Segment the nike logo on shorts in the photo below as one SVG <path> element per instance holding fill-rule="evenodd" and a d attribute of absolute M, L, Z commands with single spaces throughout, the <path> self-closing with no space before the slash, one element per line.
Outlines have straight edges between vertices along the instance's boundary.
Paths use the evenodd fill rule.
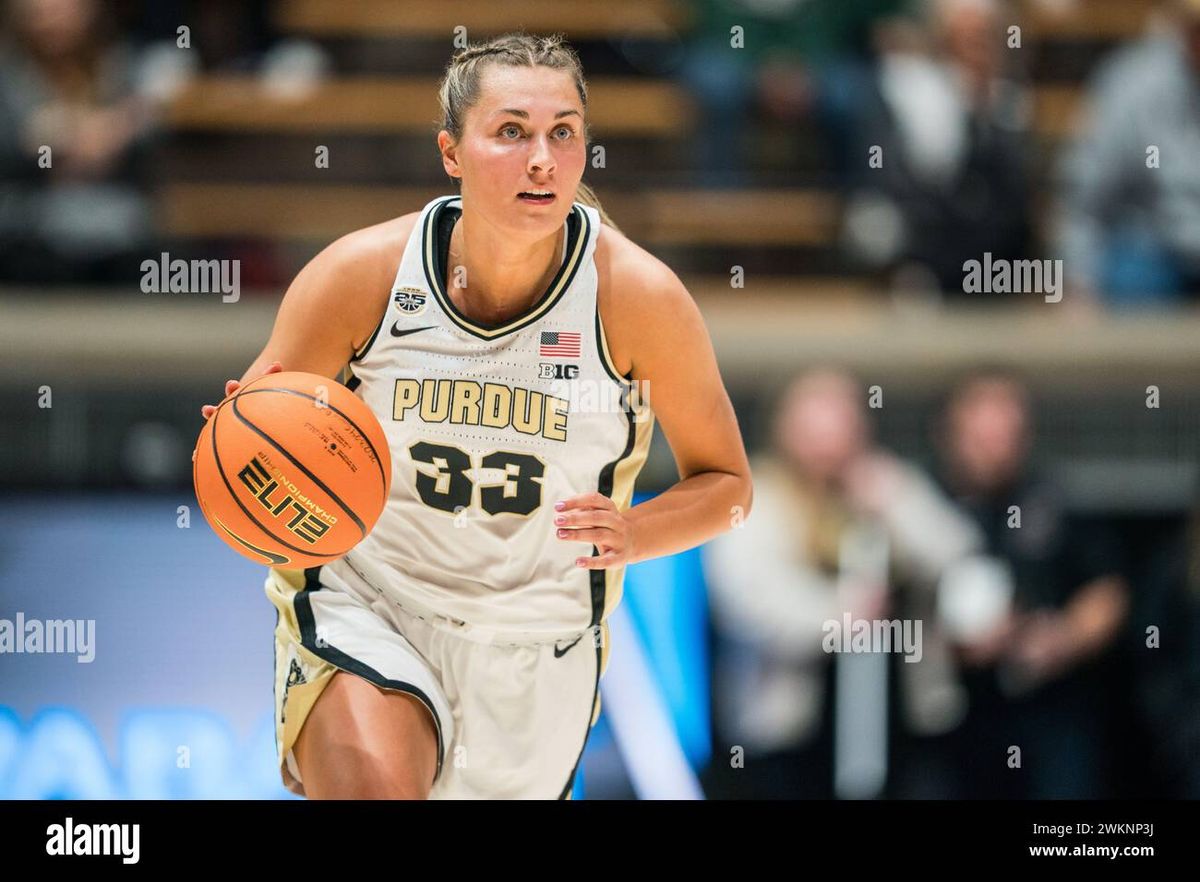
<path fill-rule="evenodd" d="M 557 659 L 561 657 L 582 639 L 582 634 L 571 643 L 564 648 L 560 650 L 560 648 L 556 645 L 554 649 L 554 654 Z"/>

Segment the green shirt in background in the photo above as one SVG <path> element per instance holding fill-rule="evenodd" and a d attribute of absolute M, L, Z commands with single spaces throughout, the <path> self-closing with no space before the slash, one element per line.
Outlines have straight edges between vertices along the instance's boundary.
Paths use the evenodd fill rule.
<path fill-rule="evenodd" d="M 732 27 L 740 25 L 744 31 L 744 52 L 748 61 L 763 62 L 777 57 L 794 58 L 798 56 L 816 63 L 828 57 L 860 50 L 866 45 L 870 27 L 878 19 L 912 12 L 913 0 L 692 0 L 693 18 L 692 40 L 711 43 L 720 42 L 728 45 Z"/>

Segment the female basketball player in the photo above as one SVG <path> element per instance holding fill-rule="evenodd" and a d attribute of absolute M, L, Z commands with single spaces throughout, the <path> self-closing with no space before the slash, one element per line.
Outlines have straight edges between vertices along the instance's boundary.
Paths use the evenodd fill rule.
<path fill-rule="evenodd" d="M 559 39 L 521 34 L 471 46 L 453 56 L 439 94 L 445 119 L 437 140 L 444 169 L 461 183 L 461 194 L 435 199 L 421 210 L 350 234 L 323 250 L 299 274 L 283 299 L 272 335 L 240 383 L 283 368 L 346 380 L 372 408 L 387 432 L 395 469 L 389 502 L 372 533 L 342 560 L 306 571 L 270 569 L 266 589 L 279 612 L 276 633 L 277 744 L 284 783 L 308 797 L 568 797 L 589 730 L 599 714 L 599 680 L 608 658 L 606 617 L 619 600 L 625 564 L 691 549 L 749 514 L 752 487 L 740 435 L 701 316 L 672 270 L 617 231 L 581 180 L 587 156 L 585 83 L 577 55 Z M 646 456 L 654 417 L 660 420 L 682 480 L 653 499 L 630 508 L 633 481 Z"/>

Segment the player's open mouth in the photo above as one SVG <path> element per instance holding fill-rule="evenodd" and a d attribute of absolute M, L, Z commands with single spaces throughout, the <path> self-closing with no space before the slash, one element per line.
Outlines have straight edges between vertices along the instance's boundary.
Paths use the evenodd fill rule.
<path fill-rule="evenodd" d="M 530 191 L 524 191 L 518 194 L 518 198 L 530 204 L 543 205 L 551 204 L 555 199 L 555 195 L 552 191 L 546 190 L 532 190 Z"/>

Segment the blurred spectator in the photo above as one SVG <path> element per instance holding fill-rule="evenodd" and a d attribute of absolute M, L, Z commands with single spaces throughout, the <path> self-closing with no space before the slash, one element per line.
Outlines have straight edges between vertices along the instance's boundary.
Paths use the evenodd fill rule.
<path fill-rule="evenodd" d="M 1200 505 L 1198 501 L 1182 531 L 1168 535 L 1144 577 L 1144 589 L 1139 585 L 1134 626 L 1129 629 L 1128 657 L 1133 674 L 1133 702 L 1156 779 L 1143 795 L 1168 796 L 1190 799 L 1200 799 Z"/>
<path fill-rule="evenodd" d="M 694 29 L 690 36 L 682 75 L 701 111 L 696 133 L 697 161 L 705 186 L 742 186 L 751 182 L 756 162 L 756 122 L 768 118 L 794 127 L 816 99 L 811 68 L 838 57 L 866 42 L 863 38 L 871 21 L 905 7 L 911 0 L 859 0 L 853 4 L 834 0 L 696 0 Z M 734 45 L 735 27 L 741 43 Z"/>
<path fill-rule="evenodd" d="M 990 252 L 995 260 L 1027 257 L 1029 196 L 1027 177 L 1028 112 L 1025 91 L 1003 70 L 1004 28 L 997 0 L 930 0 L 923 17 L 896 17 L 876 27 L 877 60 L 857 99 L 848 103 L 847 176 L 848 195 L 844 236 L 848 251 L 866 268 L 883 274 L 890 286 L 963 294 L 963 263 Z"/>
<path fill-rule="evenodd" d="M 151 128 L 150 107 L 136 92 L 136 59 L 127 46 L 108 31 L 108 21 L 93 0 L 12 0 L 7 12 L 15 42 L 6 45 L 0 58 L 0 279 L 36 282 L 107 282 L 137 278 L 139 256 L 145 256 L 150 233 L 149 205 L 140 188 L 145 176 L 145 142 Z"/>
<path fill-rule="evenodd" d="M 1083 128 L 1073 148 L 1066 153 L 1062 165 L 1062 189 L 1058 238 L 1071 296 L 1091 301 L 1104 300 L 1115 306 L 1173 303 L 1200 290 L 1200 169 L 1194 161 L 1200 134 L 1200 0 L 1170 0 L 1166 27 L 1117 52 L 1096 70 L 1088 87 Z"/>
<path fill-rule="evenodd" d="M 275 4 L 264 0 L 161 0 L 149 5 L 139 22 L 139 35 L 158 62 L 173 65 L 184 65 L 189 73 L 259 74 L 267 86 L 280 85 L 282 91 L 299 90 L 312 85 L 330 72 L 332 61 L 328 52 L 313 40 L 298 36 L 284 36 L 276 25 Z M 189 28 L 188 51 L 178 52 L 179 28 L 185 25 Z"/>
<path fill-rule="evenodd" d="M 1066 516 L 1060 492 L 1029 462 L 1034 436 L 1028 392 L 1019 380 L 1001 371 L 987 371 L 966 378 L 951 392 L 940 428 L 944 486 L 979 525 L 986 538 L 987 553 L 998 559 L 1009 583 L 1011 601 L 1007 606 L 979 601 L 995 611 L 986 627 L 974 626 L 971 638 L 961 640 L 958 655 L 970 702 L 967 718 L 951 738 L 958 797 L 1099 798 L 1105 795 L 1105 714 L 1103 665 L 1120 632 L 1129 604 L 1129 589 L 1120 571 L 1116 537 L 1094 524 L 1085 530 Z M 1009 768 L 1011 746 L 1021 748 L 1021 768 Z M 971 590 L 961 582 L 943 590 Z"/>
<path fill-rule="evenodd" d="M 773 450 L 754 459 L 755 513 L 744 524 L 704 547 L 713 618 L 721 648 L 714 677 L 717 739 L 745 749 L 745 768 L 725 770 L 720 758 L 711 767 L 710 793 L 715 796 L 822 797 L 832 796 L 830 719 L 832 671 L 836 662 L 822 647 L 826 624 L 850 613 L 852 620 L 891 617 L 890 610 L 930 620 L 926 607 L 941 571 L 980 542 L 976 530 L 920 471 L 873 444 L 865 411 L 865 392 L 856 381 L 837 371 L 815 369 L 789 384 L 774 419 Z M 923 629 L 921 661 L 898 664 L 907 723 L 919 731 L 940 731 L 958 723 L 963 699 L 953 680 L 953 665 L 935 627 Z M 886 585 L 851 594 L 841 571 L 847 538 L 866 525 L 880 525 L 886 534 L 892 584 L 921 589 L 915 599 L 890 594 Z M 728 756 L 728 747 L 714 751 L 717 757 Z"/>
<path fill-rule="evenodd" d="M 148 4 L 138 25 L 144 42 L 162 41 L 173 45 L 176 41 L 178 27 L 185 25 L 190 28 L 192 54 L 198 56 L 200 67 L 207 71 L 253 71 L 276 36 L 271 26 L 270 3 L 264 0 L 157 0 Z"/>

